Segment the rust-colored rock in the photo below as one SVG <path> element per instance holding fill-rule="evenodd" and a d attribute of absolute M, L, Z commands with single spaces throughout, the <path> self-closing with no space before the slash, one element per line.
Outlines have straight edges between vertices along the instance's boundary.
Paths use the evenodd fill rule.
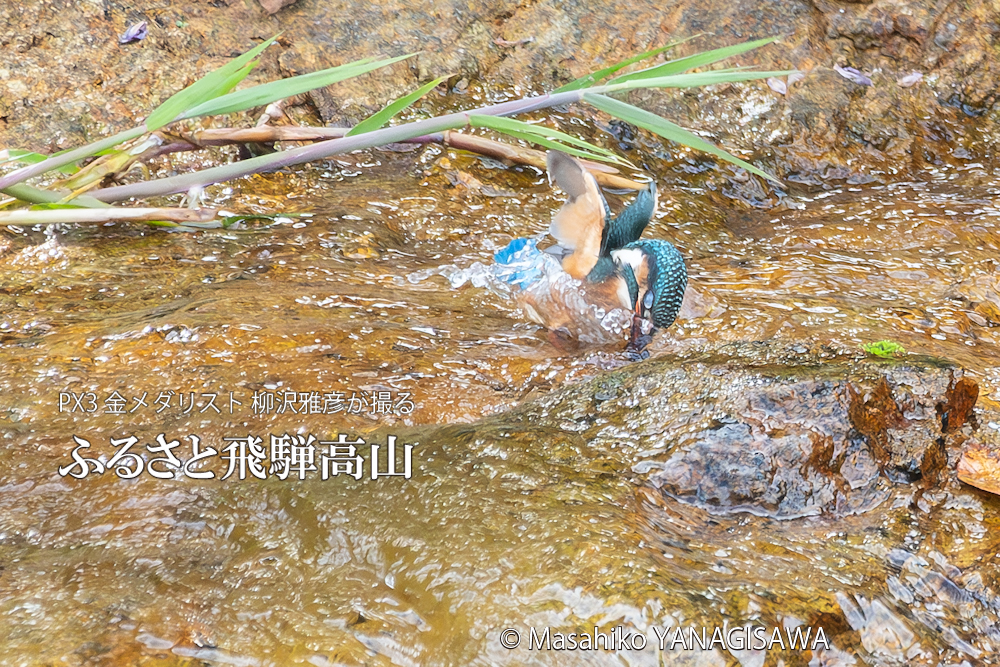
<path fill-rule="evenodd" d="M 953 433 L 967 423 L 976 424 L 973 409 L 979 395 L 979 389 L 977 384 L 969 378 L 962 377 L 954 381 L 949 387 L 944 402 L 936 407 L 941 420 L 942 429 L 943 433 Z"/>
<path fill-rule="evenodd" d="M 850 405 L 848 411 L 851 424 L 869 443 L 876 460 L 886 475 L 894 481 L 905 482 L 926 478 L 934 482 L 949 462 L 941 439 L 934 434 L 954 434 L 965 422 L 974 421 L 973 409 L 978 395 L 978 385 L 969 378 L 951 376 L 944 395 L 939 403 L 929 403 L 927 395 L 916 396 L 902 387 L 893 388 L 885 377 L 876 382 L 874 387 L 865 392 L 849 384 Z M 931 405 L 939 420 L 940 428 L 929 420 Z M 906 416 L 919 416 L 923 419 L 915 420 Z"/>
<path fill-rule="evenodd" d="M 827 512 L 850 513 L 868 510 L 884 500 L 887 490 L 886 480 L 905 483 L 926 477 L 935 479 L 948 459 L 941 456 L 940 435 L 925 388 L 921 395 L 898 389 L 898 400 L 885 375 L 856 382 L 809 380 L 767 382 L 745 388 L 739 396 L 723 402 L 726 406 L 710 427 L 680 441 L 677 448 L 650 481 L 671 496 L 725 512 L 742 511 L 786 518 Z M 911 421 L 903 417 L 903 410 L 922 417 Z M 734 370 L 728 369 L 726 374 L 732 382 Z"/>
<path fill-rule="evenodd" d="M 1000 495 L 1000 451 L 989 449 L 976 443 L 963 453 L 957 465 L 957 475 L 962 482 L 991 493 Z"/>
<path fill-rule="evenodd" d="M 849 412 L 849 417 L 854 428 L 864 435 L 874 440 L 882 440 L 887 429 L 903 427 L 905 421 L 892 395 L 892 391 L 885 377 L 881 377 L 875 384 L 874 388 L 864 395 L 852 386 L 848 385 L 848 390 L 851 397 Z"/>

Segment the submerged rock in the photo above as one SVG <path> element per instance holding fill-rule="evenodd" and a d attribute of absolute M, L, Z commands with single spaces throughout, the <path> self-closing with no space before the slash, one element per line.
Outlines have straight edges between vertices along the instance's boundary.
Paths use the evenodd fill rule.
<path fill-rule="evenodd" d="M 974 441 L 976 422 L 972 410 L 979 387 L 958 368 L 930 359 L 860 364 L 850 359 L 829 359 L 820 354 L 798 354 L 762 345 L 727 346 L 724 356 L 681 361 L 661 359 L 635 364 L 594 381 L 569 388 L 523 408 L 534 425 L 575 423 L 591 447 L 610 447 L 622 441 L 637 452 L 630 466 L 641 482 L 665 496 L 717 513 L 745 512 L 784 519 L 821 514 L 843 515 L 869 511 L 885 501 L 896 484 L 918 484 L 922 489 L 956 483 L 952 468 L 963 448 Z"/>

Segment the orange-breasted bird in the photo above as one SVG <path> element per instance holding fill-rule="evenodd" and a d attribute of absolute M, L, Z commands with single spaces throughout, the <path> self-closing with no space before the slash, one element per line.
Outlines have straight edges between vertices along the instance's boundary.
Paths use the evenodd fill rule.
<path fill-rule="evenodd" d="M 665 328 L 673 323 L 680 308 L 687 282 L 687 271 L 680 253 L 669 242 L 656 239 L 639 240 L 655 211 L 658 199 L 654 182 L 638 193 L 635 200 L 614 218 L 594 178 L 580 162 L 565 153 L 550 151 L 546 157 L 549 176 L 569 197 L 551 222 L 550 233 L 558 243 L 543 252 L 557 260 L 566 275 L 581 282 L 576 298 L 542 264 L 546 261 L 532 239 L 516 239 L 495 255 L 496 264 L 513 270 L 499 273 L 502 280 L 523 287 L 525 310 L 530 318 L 548 327 L 556 339 L 593 339 L 593 322 L 585 322 L 587 315 L 580 301 L 607 312 L 622 308 L 632 313 L 628 351 L 639 352 L 650 341 L 655 328 Z"/>

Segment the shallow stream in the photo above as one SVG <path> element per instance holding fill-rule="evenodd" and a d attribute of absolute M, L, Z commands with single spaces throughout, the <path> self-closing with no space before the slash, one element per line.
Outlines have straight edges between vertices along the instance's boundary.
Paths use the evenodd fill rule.
<path fill-rule="evenodd" d="M 1000 664 L 1000 499 L 967 487 L 916 491 L 901 483 L 879 508 L 859 514 L 780 520 L 745 513 L 721 515 L 650 492 L 641 462 L 648 446 L 623 429 L 620 441 L 581 441 L 579 422 L 545 425 L 546 412 L 503 412 L 609 370 L 630 366 L 620 344 L 564 350 L 524 317 L 510 293 L 469 284 L 455 289 L 441 273 L 486 264 L 509 239 L 542 233 L 561 200 L 539 172 L 428 146 L 416 152 L 362 152 L 299 171 L 255 177 L 210 192 L 216 203 L 234 210 L 309 214 L 204 233 L 174 233 L 133 224 L 0 232 L 0 665 L 432 665 L 569 664 L 699 665 Z M 742 176 L 719 166 L 713 180 L 691 180 L 706 165 L 683 156 L 657 174 L 662 207 L 645 236 L 671 240 L 688 261 L 690 288 L 683 318 L 652 341 L 651 356 L 679 364 L 738 342 L 757 341 L 851 357 L 864 343 L 891 338 L 912 353 L 956 362 L 981 388 L 980 406 L 995 408 L 1000 379 L 999 173 L 967 159 L 939 165 L 906 182 L 794 184 L 767 208 L 751 208 L 732 198 Z M 181 442 L 176 454 L 190 459 L 191 435 L 218 452 L 248 436 L 285 435 L 329 441 L 344 433 L 370 467 L 369 444 L 412 443 L 412 478 L 296 475 L 220 479 L 228 466 L 214 456 L 215 479 L 159 479 L 148 473 L 157 435 Z M 654 650 L 658 628 L 749 624 L 770 628 L 823 627 L 832 648 L 807 651 Z M 579 633 L 620 626 L 649 638 L 647 651 L 528 651 L 529 628 Z M 146 472 L 116 474 L 112 440 L 133 436 Z M 103 464 L 73 467 L 74 435 L 92 445 L 76 452 Z M 518 629 L 523 645 L 506 650 L 501 631 Z M 608 194 L 614 210 L 630 197 Z"/>

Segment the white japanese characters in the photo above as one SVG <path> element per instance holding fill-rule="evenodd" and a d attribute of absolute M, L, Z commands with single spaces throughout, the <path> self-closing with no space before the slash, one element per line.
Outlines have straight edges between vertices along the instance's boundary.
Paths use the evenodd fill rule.
<path fill-rule="evenodd" d="M 313 435 L 269 434 L 270 446 L 265 447 L 261 438 L 254 435 L 226 437 L 221 452 L 212 447 L 205 447 L 197 435 L 187 435 L 191 456 L 183 460 L 173 451 L 181 447 L 180 439 L 168 440 L 162 432 L 152 442 L 140 446 L 138 437 L 111 438 L 109 442 L 114 451 L 109 460 L 103 453 L 96 457 L 84 455 L 93 452 L 91 442 L 81 437 L 73 435 L 76 446 L 70 454 L 72 462 L 58 469 L 58 475 L 79 479 L 108 472 L 124 479 L 133 479 L 144 473 L 158 479 L 174 479 L 185 477 L 196 479 L 214 479 L 217 473 L 207 465 L 216 456 L 227 468 L 219 479 L 226 480 L 233 477 L 243 481 L 251 477 L 263 480 L 271 476 L 284 480 L 291 478 L 302 480 L 317 475 L 322 481 L 341 476 L 360 480 L 367 475 L 372 480 L 388 476 L 411 478 L 413 444 L 397 444 L 397 436 L 389 435 L 385 445 L 366 443 L 362 438 L 350 439 L 344 434 L 339 434 L 336 440 L 321 440 Z M 367 444 L 370 457 L 366 460 L 360 452 Z"/>
<path fill-rule="evenodd" d="M 387 390 L 359 391 L 255 391 L 248 397 L 231 392 L 227 394 L 204 392 L 200 393 L 168 390 L 161 390 L 154 395 L 145 391 L 127 398 L 117 389 L 106 395 L 99 395 L 95 392 L 60 392 L 58 398 L 59 413 L 106 414 L 128 415 L 143 411 L 184 415 L 195 414 L 238 414 L 246 401 L 248 410 L 257 416 L 277 414 L 328 415 L 338 414 L 379 416 L 386 415 L 409 415 L 416 408 L 410 393 Z"/>

